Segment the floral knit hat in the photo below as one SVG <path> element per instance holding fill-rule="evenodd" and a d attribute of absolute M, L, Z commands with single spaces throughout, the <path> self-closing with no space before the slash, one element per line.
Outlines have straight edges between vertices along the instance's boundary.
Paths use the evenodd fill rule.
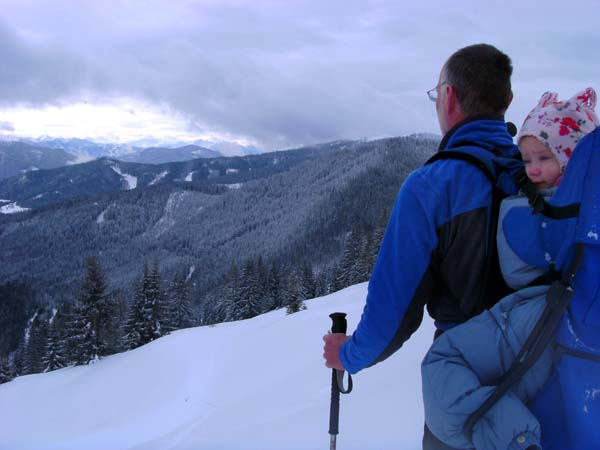
<path fill-rule="evenodd" d="M 548 146 L 559 162 L 561 169 L 565 167 L 578 141 L 598 126 L 600 122 L 594 110 L 597 97 L 594 88 L 588 88 L 566 101 L 558 101 L 558 93 L 550 92 L 544 93 L 537 105 L 526 118 L 517 137 L 517 144 L 523 137 L 531 136 L 536 138 Z"/>

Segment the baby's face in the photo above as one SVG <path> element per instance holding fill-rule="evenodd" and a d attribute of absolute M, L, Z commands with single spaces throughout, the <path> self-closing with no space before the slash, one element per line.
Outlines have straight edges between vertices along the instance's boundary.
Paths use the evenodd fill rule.
<path fill-rule="evenodd" d="M 519 147 L 525 166 L 527 175 L 538 189 L 547 189 L 555 186 L 557 181 L 561 174 L 561 170 L 560 165 L 557 159 L 546 144 L 531 136 L 526 136 L 520 140 Z"/>

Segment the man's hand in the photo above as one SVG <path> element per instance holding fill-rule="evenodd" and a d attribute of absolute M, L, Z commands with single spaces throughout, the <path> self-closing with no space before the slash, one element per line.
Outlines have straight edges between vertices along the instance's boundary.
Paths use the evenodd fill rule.
<path fill-rule="evenodd" d="M 345 370 L 340 360 L 339 353 L 341 346 L 352 337 L 344 334 L 338 333 L 333 334 L 328 334 L 323 337 L 324 343 L 324 351 L 323 355 L 325 362 L 326 367 L 341 370 Z"/>

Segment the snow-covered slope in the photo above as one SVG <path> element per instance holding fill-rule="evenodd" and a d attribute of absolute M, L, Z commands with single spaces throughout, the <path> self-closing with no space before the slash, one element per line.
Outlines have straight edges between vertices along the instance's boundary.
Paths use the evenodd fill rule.
<path fill-rule="evenodd" d="M 245 450 L 320 449 L 329 447 L 328 428 L 331 372 L 323 366 L 322 337 L 330 326 L 329 313 L 337 311 L 348 312 L 349 330 L 353 330 L 361 314 L 367 285 L 360 284 L 328 296 L 308 301 L 306 310 L 290 316 L 279 310 L 245 321 L 181 330 L 138 349 L 102 359 L 93 366 L 69 368 L 50 373 L 21 377 L 0 387 L 0 450 L 100 450 L 241 449 Z M 354 392 L 341 398 L 339 449 L 420 449 L 423 421 L 421 399 L 420 362 L 432 339 L 433 327 L 431 321 L 425 321 L 421 328 L 401 350 L 386 361 L 354 376 Z"/>

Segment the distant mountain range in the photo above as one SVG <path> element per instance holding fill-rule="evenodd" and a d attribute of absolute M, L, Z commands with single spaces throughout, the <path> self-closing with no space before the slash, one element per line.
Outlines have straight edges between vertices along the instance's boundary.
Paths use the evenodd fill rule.
<path fill-rule="evenodd" d="M 213 151 L 195 146 L 189 146 L 181 149 L 173 149 L 176 156 L 183 156 L 199 153 L 206 156 L 192 160 L 155 164 L 147 164 L 123 161 L 110 158 L 100 158 L 84 163 L 47 170 L 38 170 L 24 173 L 18 176 L 0 180 L 0 214 L 9 214 L 71 201 L 94 197 L 98 195 L 154 186 L 176 184 L 182 186 L 209 187 L 221 191 L 240 187 L 243 183 L 287 170 L 320 152 L 326 147 L 318 146 L 300 150 L 276 152 L 243 157 L 226 157 L 208 158 Z M 166 149 L 147 149 L 141 152 L 157 162 Z M 126 158 L 141 159 L 139 154 L 130 154 Z"/>
<path fill-rule="evenodd" d="M 42 169 L 49 169 L 64 166 L 75 163 L 77 159 L 74 155 L 61 149 L 52 149 L 23 142 L 0 142 L 0 179 L 10 177 L 28 171 L 34 171 Z"/>
<path fill-rule="evenodd" d="M 89 140 L 79 139 L 46 138 L 36 139 L 22 139 L 3 136 L 0 142 L 0 179 L 22 174 L 27 171 L 42 169 L 47 169 L 86 162 L 99 158 L 106 157 L 127 162 L 135 162 L 149 164 L 160 164 L 170 162 L 184 161 L 200 158 L 212 158 L 224 156 L 242 156 L 253 155 L 262 153 L 258 148 L 230 142 L 220 142 L 196 141 L 192 143 L 179 142 L 163 143 L 156 140 L 146 140 L 126 144 L 100 143 Z"/>
<path fill-rule="evenodd" d="M 186 161 L 198 158 L 214 158 L 224 156 L 218 151 L 195 145 L 186 145 L 186 146 L 175 148 L 152 147 L 137 150 L 133 153 L 122 155 L 117 159 L 127 162 L 134 162 L 152 164 L 159 164 L 171 162 Z"/>

